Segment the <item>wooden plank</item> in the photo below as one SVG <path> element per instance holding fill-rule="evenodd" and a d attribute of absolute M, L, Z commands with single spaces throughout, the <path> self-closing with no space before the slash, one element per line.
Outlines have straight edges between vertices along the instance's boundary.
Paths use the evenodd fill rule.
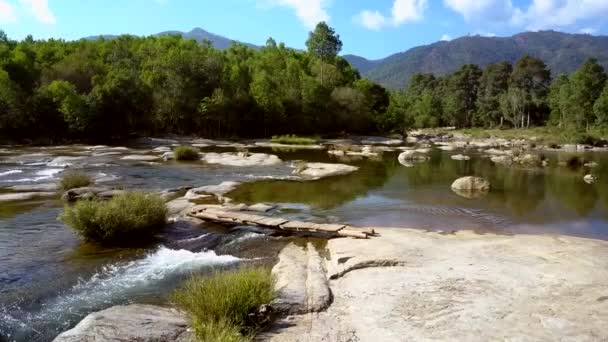
<path fill-rule="evenodd" d="M 345 228 L 346 227 L 345 225 L 335 224 L 315 224 L 313 229 L 317 231 L 327 232 L 331 232 L 334 233 L 339 231 Z"/>
<path fill-rule="evenodd" d="M 289 221 L 285 223 L 280 225 L 280 228 L 286 230 L 314 230 L 315 223 L 304 222 L 300 221 Z"/>
<path fill-rule="evenodd" d="M 255 223 L 259 225 L 267 227 L 278 228 L 283 224 L 289 221 L 281 218 L 265 217 L 264 218 L 257 221 Z"/>
<path fill-rule="evenodd" d="M 355 229 L 350 228 L 348 229 L 343 229 L 337 232 L 338 236 L 355 238 L 362 239 L 368 239 L 368 235 L 363 232 L 363 231 Z"/>

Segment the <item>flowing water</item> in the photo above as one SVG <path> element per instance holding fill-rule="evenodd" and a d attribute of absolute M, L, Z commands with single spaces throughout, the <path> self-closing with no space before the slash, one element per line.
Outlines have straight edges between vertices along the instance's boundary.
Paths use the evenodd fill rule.
<path fill-rule="evenodd" d="M 565 156 L 555 153 L 547 153 L 551 166 L 541 169 L 510 168 L 497 166 L 478 152 L 470 152 L 472 161 L 454 161 L 450 157 L 454 152 L 433 151 L 429 162 L 407 167 L 397 163 L 397 152 L 386 153 L 379 158 L 333 157 L 322 151 L 258 151 L 275 154 L 285 161 L 341 162 L 359 166 L 359 170 L 353 174 L 314 181 L 288 181 L 292 170 L 287 162 L 277 166 L 233 167 L 192 163 L 126 161 L 120 158 L 128 154 L 159 154 L 146 147 L 120 148 L 81 146 L 74 145 L 43 148 L 0 147 L 0 194 L 39 191 L 56 181 L 66 169 L 81 169 L 95 177 L 97 183 L 130 189 L 155 190 L 185 186 L 215 185 L 227 180 L 246 182 L 227 196 L 244 203 L 274 202 L 282 204 L 281 215 L 291 218 L 329 222 L 347 222 L 355 225 L 408 227 L 449 232 L 460 229 L 509 234 L 520 233 L 564 234 L 608 240 L 608 177 L 608 155 L 600 153 L 587 154 L 583 157 L 600 165 L 594 169 L 582 168 L 574 170 L 559 166 L 557 161 Z M 75 324 L 87 314 L 113 305 L 133 302 L 165 303 L 172 289 L 190 275 L 262 260 L 271 263 L 276 253 L 285 242 L 246 227 L 231 230 L 211 225 L 196 226 L 180 223 L 170 225 L 163 234 L 161 241 L 145 248 L 132 249 L 120 248 L 112 249 L 84 243 L 57 219 L 63 205 L 57 195 L 0 203 L 0 341 L 47 341 Z M 484 176 L 492 182 L 492 191 L 485 197 L 478 199 L 461 198 L 450 190 L 450 184 L 457 178 L 466 175 Z M 600 176 L 596 185 L 583 183 L 583 176 L 591 172 Z"/>

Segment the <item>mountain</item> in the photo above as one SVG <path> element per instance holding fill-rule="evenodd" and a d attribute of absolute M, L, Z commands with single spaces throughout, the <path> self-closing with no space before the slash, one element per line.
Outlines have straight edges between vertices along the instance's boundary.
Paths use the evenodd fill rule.
<path fill-rule="evenodd" d="M 443 41 L 428 45 L 413 48 L 405 52 L 395 54 L 380 60 L 370 60 L 357 56 L 350 55 L 344 56 L 352 65 L 358 68 L 362 75 L 392 89 L 404 88 L 413 74 L 421 72 L 426 72 L 442 75 L 456 71 L 464 64 L 475 64 L 483 66 L 504 61 L 515 63 L 519 58 L 528 55 L 542 59 L 550 68 L 554 76 L 563 73 L 573 72 L 587 59 L 593 57 L 598 59 L 599 63 L 608 69 L 608 36 L 593 36 L 585 34 L 570 34 L 552 31 L 519 33 L 511 37 L 494 37 L 468 36 L 449 41 Z"/>
<path fill-rule="evenodd" d="M 183 37 L 187 39 L 193 39 L 201 43 L 204 40 L 209 40 L 215 48 L 220 49 L 228 49 L 233 41 L 229 38 L 211 33 L 200 28 L 195 28 L 189 32 L 175 31 L 167 31 L 155 34 L 152 36 L 174 35 L 178 35 Z M 114 39 L 118 37 L 117 35 L 100 35 L 96 36 L 86 37 L 83 39 L 90 40 L 94 40 L 102 38 L 107 39 Z M 256 49 L 260 48 L 255 45 L 247 43 L 241 43 L 247 46 Z"/>

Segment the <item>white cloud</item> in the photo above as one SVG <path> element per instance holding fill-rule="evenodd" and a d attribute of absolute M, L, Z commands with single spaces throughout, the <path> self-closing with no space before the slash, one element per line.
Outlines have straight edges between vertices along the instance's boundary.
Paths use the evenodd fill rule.
<path fill-rule="evenodd" d="M 0 23 L 12 23 L 17 22 L 17 17 L 15 13 L 15 11 L 12 5 L 6 2 L 2 1 L 0 1 Z"/>
<path fill-rule="evenodd" d="M 497 26 L 498 25 L 507 25 L 530 30 L 555 29 L 573 26 L 580 22 L 601 21 L 608 16 L 608 0 L 530 0 L 528 7 L 514 7 L 512 0 L 443 0 L 444 6 L 462 15 L 467 22 L 474 22 Z"/>
<path fill-rule="evenodd" d="M 584 28 L 579 31 L 580 33 L 592 35 L 598 32 L 598 30 L 594 28 L 591 28 L 587 27 L 589 28 Z"/>
<path fill-rule="evenodd" d="M 461 14 L 465 19 L 467 21 L 507 21 L 512 17 L 514 10 L 511 0 L 444 0 L 444 5 L 456 12 Z"/>
<path fill-rule="evenodd" d="M 386 19 L 379 11 L 375 11 L 363 10 L 359 15 L 356 20 L 362 25 L 367 28 L 374 30 L 378 30 L 386 24 Z"/>
<path fill-rule="evenodd" d="M 556 28 L 571 26 L 581 21 L 598 20 L 604 20 L 608 15 L 608 1 L 604 0 L 533 0 L 531 5 L 525 10 L 518 9 L 514 15 L 512 21 L 513 24 L 520 25 L 532 30 Z"/>
<path fill-rule="evenodd" d="M 56 24 L 56 19 L 54 15 L 50 9 L 48 5 L 48 0 L 20 0 L 20 3 L 28 7 L 33 14 L 36 18 L 38 20 L 43 23 L 48 24 Z"/>
<path fill-rule="evenodd" d="M 355 17 L 355 21 L 367 28 L 377 30 L 388 25 L 398 26 L 405 23 L 418 21 L 422 19 L 424 12 L 428 6 L 428 0 L 395 0 L 393 4 L 390 16 L 385 16 L 378 11 L 363 10 L 360 14 Z"/>
<path fill-rule="evenodd" d="M 329 7 L 330 0 L 264 0 L 266 1 L 261 1 L 263 6 L 280 6 L 289 7 L 295 10 L 297 16 L 303 24 L 312 29 L 321 21 L 329 21 L 330 17 L 326 9 Z"/>
<path fill-rule="evenodd" d="M 441 41 L 450 41 L 452 39 L 451 36 L 447 35 L 448 34 L 443 34 L 440 40 Z"/>

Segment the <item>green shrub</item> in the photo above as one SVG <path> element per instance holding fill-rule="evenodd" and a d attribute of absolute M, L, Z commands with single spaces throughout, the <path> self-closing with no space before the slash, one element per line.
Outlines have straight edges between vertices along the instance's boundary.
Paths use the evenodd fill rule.
<path fill-rule="evenodd" d="M 246 268 L 218 273 L 210 277 L 195 277 L 187 281 L 184 286 L 173 294 L 173 299 L 179 307 L 190 315 L 197 337 L 201 341 L 246 341 L 250 338 L 239 335 L 240 339 L 236 339 L 235 332 L 243 333 L 247 336 L 251 336 L 259 327 L 257 322 L 252 322 L 249 315 L 262 305 L 270 303 L 275 298 L 274 287 L 274 281 L 269 268 L 261 267 Z M 218 339 L 218 335 L 224 339 Z"/>
<path fill-rule="evenodd" d="M 72 189 L 90 186 L 94 183 L 93 179 L 87 174 L 83 172 L 77 171 L 68 171 L 70 172 L 65 172 L 59 182 L 59 188 L 64 191 L 67 191 Z"/>
<path fill-rule="evenodd" d="M 187 146 L 181 146 L 176 148 L 175 148 L 174 152 L 175 158 L 178 161 L 195 161 L 200 159 L 199 153 L 199 149 L 193 147 Z"/>
<path fill-rule="evenodd" d="M 273 136 L 271 140 L 273 143 L 293 145 L 311 145 L 316 143 L 316 139 L 311 138 L 307 137 L 299 137 L 295 135 L 283 135 L 279 136 Z"/>
<path fill-rule="evenodd" d="M 130 239 L 146 240 L 159 230 L 163 228 L 166 222 L 167 209 L 161 196 L 137 192 L 129 192 L 117 196 L 108 201 L 93 200 L 89 201 L 80 201 L 72 206 L 66 205 L 60 217 L 61 221 L 68 225 L 87 240 L 104 243 L 125 242 Z"/>

